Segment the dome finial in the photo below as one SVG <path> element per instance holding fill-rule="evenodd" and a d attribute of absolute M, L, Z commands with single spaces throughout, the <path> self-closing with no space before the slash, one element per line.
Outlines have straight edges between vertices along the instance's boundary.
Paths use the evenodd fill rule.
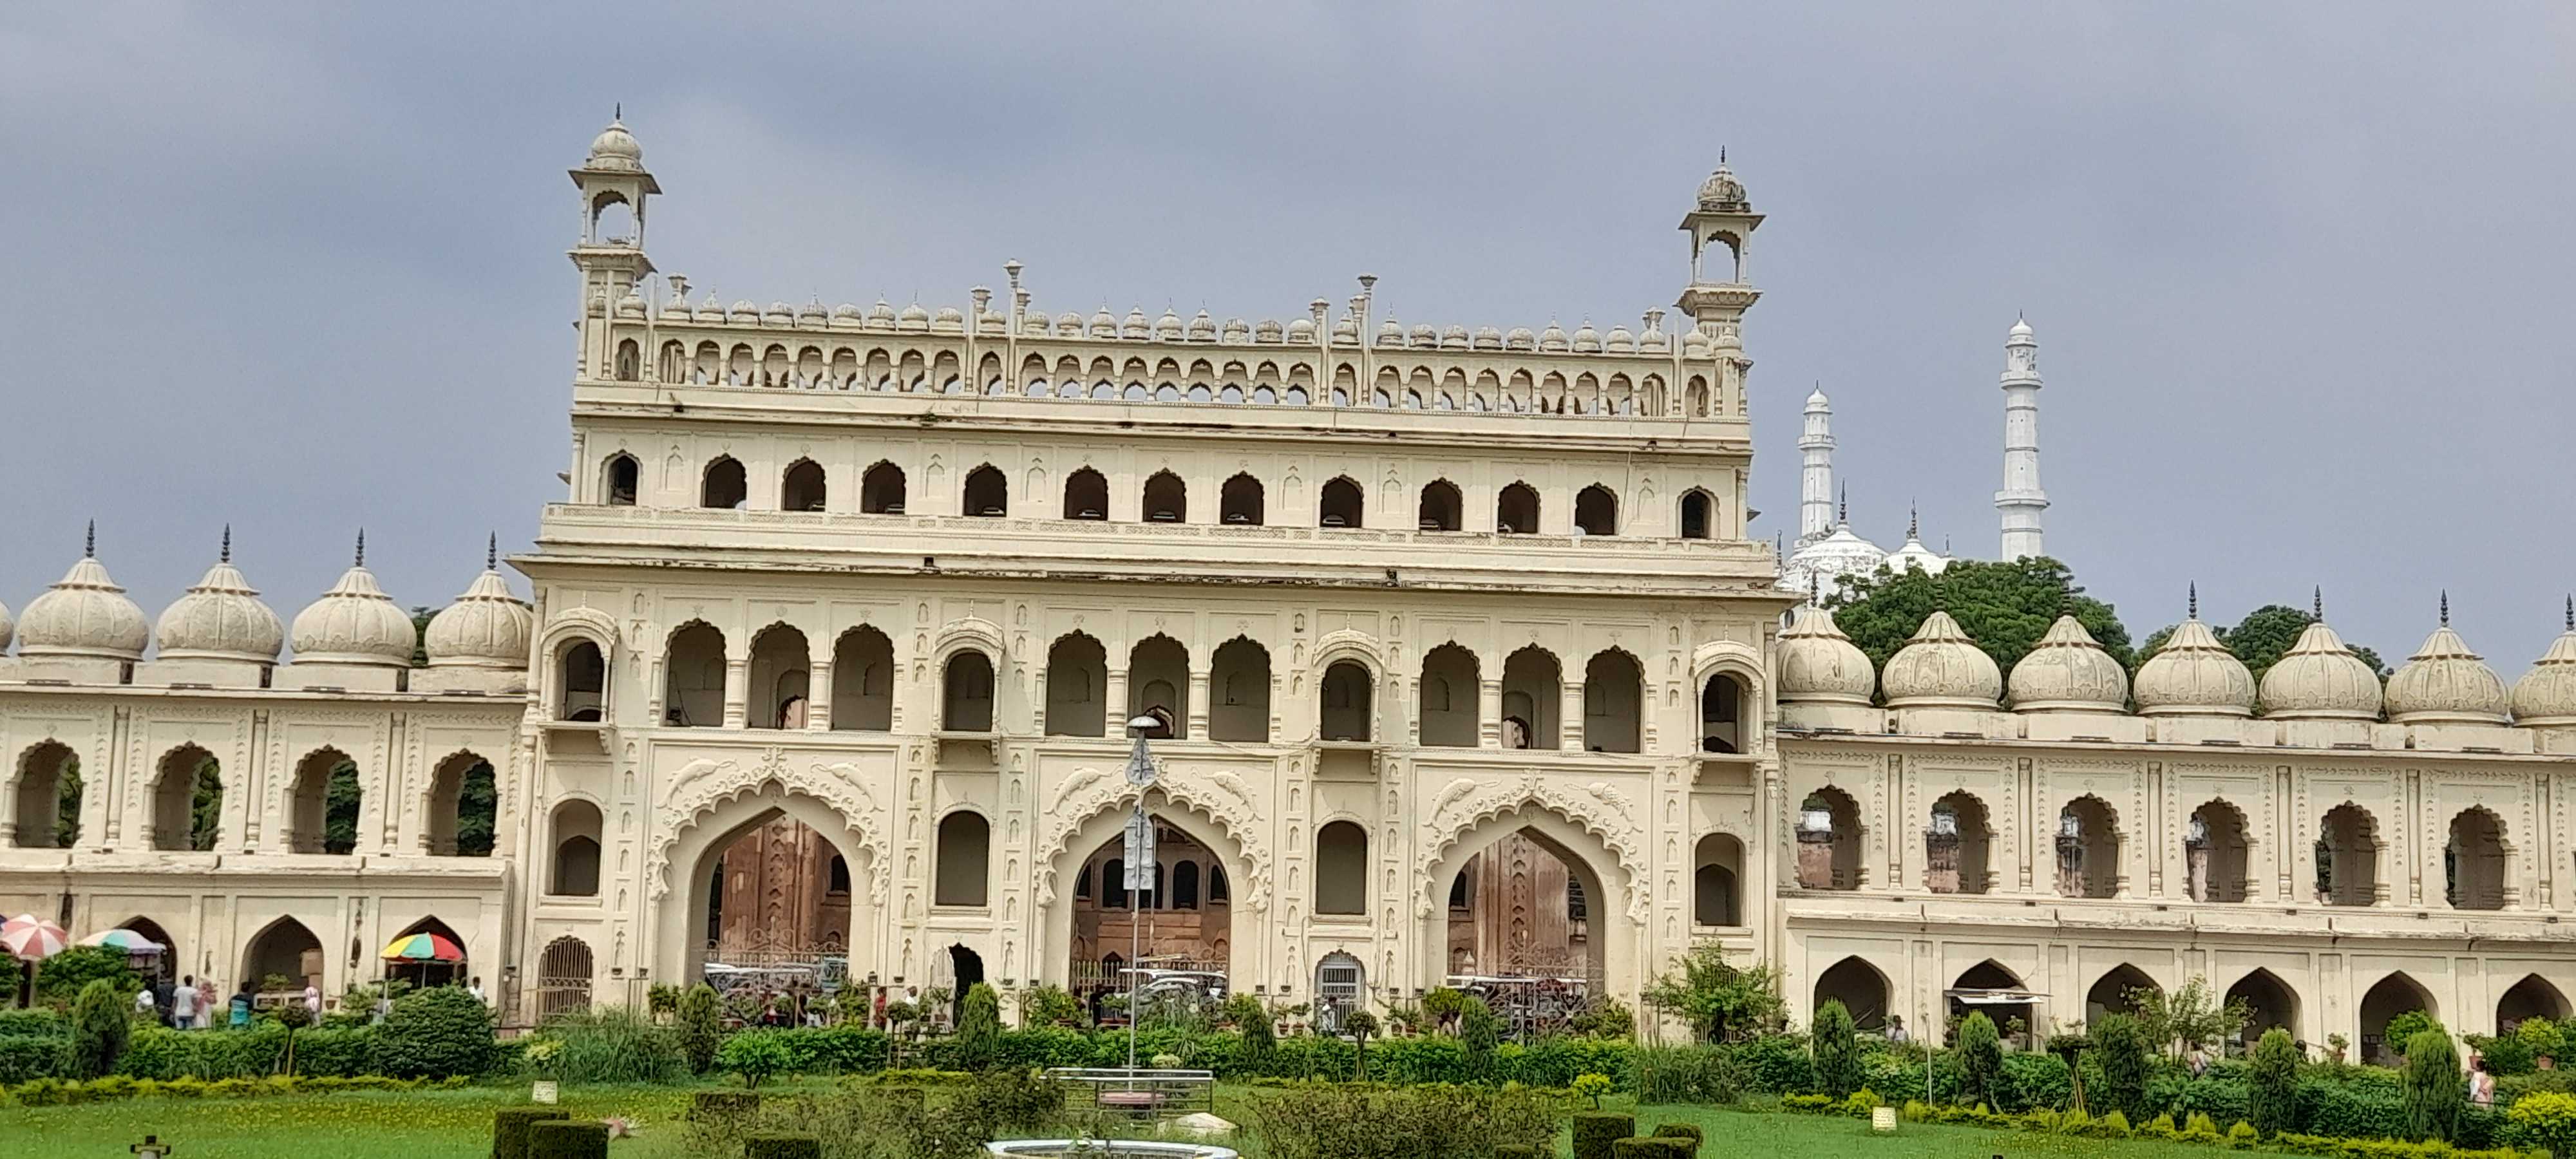
<path fill-rule="evenodd" d="M 2187 602 L 2187 619 L 2197 620 L 2197 603 L 2196 580 L 2189 584 Z"/>
<path fill-rule="evenodd" d="M 357 531 L 353 566 L 362 568 L 364 564 L 365 550 L 365 541 L 363 527 Z"/>
<path fill-rule="evenodd" d="M 2313 589 L 2312 595 L 2313 605 L 2312 618 L 2318 622 L 2323 622 L 2321 584 Z"/>
<path fill-rule="evenodd" d="M 2447 596 L 2447 591 L 2443 590 L 2440 595 L 2439 612 L 2439 624 L 2443 627 L 2449 627 L 2450 617 Z"/>
<path fill-rule="evenodd" d="M 230 557 L 230 527 L 227 523 L 223 529 L 219 554 L 219 562 L 229 563 Z"/>
<path fill-rule="evenodd" d="M 1909 542 L 1919 539 L 1919 505 L 1910 500 L 1909 507 L 1909 522 L 1907 536 Z"/>
<path fill-rule="evenodd" d="M 87 530 L 85 535 L 84 558 L 95 559 L 95 518 L 88 521 Z"/>
<path fill-rule="evenodd" d="M 487 570 L 497 570 L 497 532 L 489 534 L 487 541 Z"/>
<path fill-rule="evenodd" d="M 2567 631 L 2576 631 L 2576 595 L 2570 595 L 2567 600 L 2565 625 Z"/>
<path fill-rule="evenodd" d="M 1841 486 L 1837 516 L 1837 524 L 1848 525 L 1848 486 L 1847 482 Z"/>

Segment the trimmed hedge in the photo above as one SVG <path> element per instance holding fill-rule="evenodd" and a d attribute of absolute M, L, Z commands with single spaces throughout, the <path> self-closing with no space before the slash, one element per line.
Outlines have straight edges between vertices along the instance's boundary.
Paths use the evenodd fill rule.
<path fill-rule="evenodd" d="M 818 1136 L 810 1134 L 786 1133 L 770 1133 L 747 1135 L 744 1144 L 744 1159 L 822 1159 L 822 1146 Z"/>
<path fill-rule="evenodd" d="M 1704 1133 L 1698 1125 L 1686 1123 L 1663 1123 L 1658 1125 L 1652 1133 L 1654 1137 L 1669 1138 L 1686 1140 L 1690 1146 L 1683 1154 L 1695 1157 L 1704 1144 Z"/>
<path fill-rule="evenodd" d="M 526 1159 L 607 1159 L 609 1138 L 606 1123 L 595 1121 L 548 1120 L 529 1123 Z"/>
<path fill-rule="evenodd" d="M 1588 1111 L 1574 1114 L 1571 1126 L 1573 1159 L 1612 1159 L 1613 1142 L 1633 1136 L 1635 1127 L 1634 1115 L 1603 1111 Z"/>
<path fill-rule="evenodd" d="M 569 1120 L 569 1112 L 559 1108 L 539 1107 L 513 1107 L 496 1110 L 494 1117 L 492 1159 L 527 1159 L 529 1129 L 535 1122 Z"/>

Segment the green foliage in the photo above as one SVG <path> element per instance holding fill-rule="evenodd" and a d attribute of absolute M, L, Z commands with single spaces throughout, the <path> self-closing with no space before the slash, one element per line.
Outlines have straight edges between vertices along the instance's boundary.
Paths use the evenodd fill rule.
<path fill-rule="evenodd" d="M 1976 1102 L 1992 1105 L 1996 1103 L 2002 1075 L 2002 1057 L 2000 1037 L 1992 1020 L 1982 1011 L 1971 1011 L 1960 1024 L 1956 1050 L 1962 1066 L 1968 1092 Z"/>
<path fill-rule="evenodd" d="M 1312 1084 L 1264 1092 L 1252 1103 L 1251 1124 L 1269 1159 L 1487 1159 L 1498 1144 L 1551 1146 L 1560 1118 L 1554 1099 L 1538 1090 L 1432 1084 L 1389 1089 L 1353 1084 Z"/>
<path fill-rule="evenodd" d="M 494 1115 L 492 1159 L 526 1159 L 528 1128 L 534 1122 L 569 1119 L 569 1112 L 557 1107 L 509 1107 L 497 1110 Z"/>
<path fill-rule="evenodd" d="M 2275 1135 L 2296 1126 L 2298 1081 L 2302 1060 L 2302 1053 L 2289 1033 L 2279 1026 L 2264 1032 L 2255 1048 L 2248 1076 L 2250 1118 L 2256 1129 L 2267 1135 Z"/>
<path fill-rule="evenodd" d="M 2242 997 L 2223 1001 L 2207 976 L 2195 974 L 2171 992 L 2149 987 L 2135 988 L 2127 994 L 2137 1011 L 2136 1018 L 2150 1042 L 2160 1049 L 2171 1049 L 2178 1058 L 2194 1047 L 2236 1038 L 2250 1015 L 2250 1004 Z"/>
<path fill-rule="evenodd" d="M 1676 961 L 1676 971 L 1657 975 L 1641 994 L 1642 1003 L 1685 1021 L 1702 1040 L 1724 1040 L 1766 1030 L 1778 1024 L 1786 1007 L 1780 995 L 1778 972 L 1766 962 L 1742 969 L 1726 962 L 1722 946 L 1713 941 L 1696 943 Z"/>
<path fill-rule="evenodd" d="M 445 986 L 415 991 L 396 1000 L 383 1023 L 376 1027 L 377 1062 L 382 1072 L 398 1077 L 472 1075 L 488 1072 L 496 1055 L 493 1011 L 459 987 Z"/>
<path fill-rule="evenodd" d="M 94 981 L 104 980 L 110 982 L 124 1001 L 130 1004 L 133 994 L 142 987 L 142 980 L 131 967 L 129 957 L 121 951 L 101 947 L 73 946 L 43 961 L 38 968 L 35 992 L 38 1003 L 65 1009 Z"/>
<path fill-rule="evenodd" d="M 1360 1009 L 1345 1015 L 1342 1021 L 1342 1029 L 1353 1037 L 1355 1057 L 1355 1078 L 1364 1082 L 1367 1078 L 1366 1059 L 1366 1049 L 1368 1041 L 1380 1033 L 1381 1028 L 1377 1017 L 1366 1009 Z"/>
<path fill-rule="evenodd" d="M 2422 1030 L 2406 1041 L 2405 1100 L 2407 1134 L 2413 1139 L 2453 1139 L 2457 1133 L 2465 1092 L 2459 1055 L 2449 1035 L 2440 1029 Z"/>
<path fill-rule="evenodd" d="M 743 1159 L 823 1159 L 824 1153 L 820 1137 L 812 1134 L 787 1132 L 751 1134 L 744 1139 Z"/>
<path fill-rule="evenodd" d="M 675 1029 L 655 1023 L 649 1016 L 627 1007 L 607 1006 L 553 1016 L 542 1026 L 535 1041 L 555 1044 L 551 1058 L 545 1061 L 545 1071 L 558 1080 L 577 1083 L 675 1082 L 692 1073 Z"/>
<path fill-rule="evenodd" d="M 497 812 L 496 776 L 489 762 L 479 762 L 463 773 L 458 791 L 456 833 L 456 851 L 459 856 L 486 857 L 492 853 Z"/>
<path fill-rule="evenodd" d="M 1421 999 L 1420 1007 L 1424 1015 L 1436 1023 L 1464 1014 L 1469 998 L 1464 992 L 1445 986 L 1431 988 Z"/>
<path fill-rule="evenodd" d="M 2272 603 L 2251 611 L 2233 628 L 2214 628 L 2213 633 L 2250 671 L 2258 682 L 2265 671 L 2293 646 L 2307 627 L 2318 621 L 2309 611 Z M 2347 642 L 2358 657 L 2384 679 L 2390 671 L 2374 650 Z"/>
<path fill-rule="evenodd" d="M 1681 1139 L 1687 1140 L 1689 1148 L 1685 1154 L 1695 1156 L 1704 1144 L 1704 1134 L 1701 1128 L 1694 1124 L 1669 1122 L 1659 1124 L 1652 1133 L 1654 1137 Z"/>
<path fill-rule="evenodd" d="M 1493 1159 L 1542 1159 L 1539 1148 L 1524 1144 L 1499 1144 L 1493 1150 Z M 1553 1159 L 1553 1152 L 1551 1147 L 1548 1159 Z"/>
<path fill-rule="evenodd" d="M 2071 613 L 2106 650 L 2126 667 L 2132 664 L 2131 639 L 2110 605 L 2083 594 L 2066 565 L 2044 557 L 2005 562 L 1958 560 L 1936 577 L 1913 568 L 1899 576 L 1882 565 L 1875 575 L 1857 578 L 1845 594 L 1828 599 L 1837 623 L 1876 664 L 1882 667 L 1939 605 L 2006 671 L 2032 648 L 2060 614 Z"/>
<path fill-rule="evenodd" d="M 987 983 L 977 982 L 969 987 L 963 999 L 955 1036 L 960 1054 L 960 1068 L 975 1071 L 990 1069 L 998 1060 L 998 1043 L 1001 1027 L 997 992 Z"/>
<path fill-rule="evenodd" d="M 716 1062 L 723 1069 L 740 1077 L 746 1087 L 755 1089 L 772 1076 L 793 1070 L 796 1059 L 788 1043 L 776 1030 L 751 1030 L 735 1034 L 725 1040 L 718 1052 Z"/>
<path fill-rule="evenodd" d="M 2564 1046 L 2564 1034 L 2559 1024 L 2549 1018 L 2536 1016 L 2524 1019 L 2516 1029 L 2515 1036 L 2533 1051 L 2536 1056 L 2555 1056 Z"/>
<path fill-rule="evenodd" d="M 355 849 L 362 789 L 354 760 L 344 758 L 330 768 L 326 785 L 323 851 L 332 854 L 349 854 Z"/>
<path fill-rule="evenodd" d="M 2402 1054 L 2417 1035 L 2429 1031 L 2444 1030 L 2443 1024 L 2421 1008 L 2402 1012 L 2391 1017 L 2386 1024 L 2383 1032 L 2385 1041 Z"/>
<path fill-rule="evenodd" d="M 2513 1145 L 2528 1148 L 2545 1148 L 2554 1155 L 2576 1155 L 2576 1094 L 2552 1092 L 2533 1092 L 2515 1100 L 2507 1110 L 2507 1141 Z"/>
<path fill-rule="evenodd" d="M 1577 1096 L 1589 1099 L 1592 1110 L 1600 1110 L 1600 1099 L 1616 1089 L 1616 1082 L 1604 1074 L 1585 1074 L 1577 1077 L 1571 1088 Z"/>
<path fill-rule="evenodd" d="M 112 981 L 102 978 L 89 981 L 80 991 L 70 1014 L 70 1066 L 76 1078 L 95 1078 L 113 1073 L 127 1046 L 131 1031 L 127 995 Z"/>
<path fill-rule="evenodd" d="M 214 850 L 219 833 L 223 788 L 218 761 L 210 756 L 199 766 L 193 792 L 188 849 L 201 852 Z"/>
<path fill-rule="evenodd" d="M 1488 1078 L 1493 1074 L 1495 1053 L 1503 1029 L 1501 1020 L 1485 1002 L 1471 997 L 1460 1019 L 1460 1038 L 1465 1051 L 1468 1073 L 1478 1079 Z"/>
<path fill-rule="evenodd" d="M 57 819 L 55 825 L 55 849 L 70 849 L 76 845 L 80 834 L 80 818 L 83 796 L 83 784 L 77 755 L 65 757 L 60 774 L 57 791 Z"/>
<path fill-rule="evenodd" d="M 1613 1140 L 1610 1153 L 1616 1159 L 1677 1159 L 1694 1151 L 1687 1140 L 1658 1137 L 1635 1137 Z"/>
<path fill-rule="evenodd" d="M 608 1153 L 608 1138 L 606 1124 L 593 1120 L 567 1120 L 534 1121 L 528 1127 L 527 1159 L 605 1159 Z"/>
<path fill-rule="evenodd" d="M 722 1008 L 720 999 L 710 986 L 700 983 L 689 990 L 679 1003 L 677 1014 L 679 1041 L 683 1055 L 692 1073 L 705 1074 L 712 1068 L 722 1037 Z"/>
<path fill-rule="evenodd" d="M 2107 1013 L 2093 1023 L 2088 1036 L 2092 1039 L 2094 1060 L 2102 1075 L 2100 1087 L 2092 1092 L 2093 1104 L 2134 1118 L 2145 1114 L 2148 1082 L 2155 1048 L 2139 1021 L 2128 1014 Z"/>
<path fill-rule="evenodd" d="M 2476 1050 L 2487 1072 L 2500 1078 L 2530 1073 L 2535 1069 L 2535 1051 L 2517 1036 L 2491 1037 L 2465 1034 L 2464 1039 Z"/>
<path fill-rule="evenodd" d="M 1810 1032 L 1811 1050 L 1819 1081 L 1826 1093 L 1836 1098 L 1846 1098 L 1864 1084 L 1861 1053 L 1852 1018 L 1844 1004 L 1838 999 L 1828 998 L 1816 1011 Z"/>
<path fill-rule="evenodd" d="M 1640 1046 L 1632 1054 L 1632 1083 L 1641 1105 L 1696 1104 L 1730 1105 L 1738 1101 L 1747 1084 L 1745 1070 L 1733 1048 L 1704 1044 L 1676 1047 Z"/>
<path fill-rule="evenodd" d="M 1071 1027 L 1081 1025 L 1085 1019 L 1083 1005 L 1066 988 L 1050 983 L 1040 983 L 1023 989 L 1020 1000 L 1020 1015 L 1022 1028 L 1057 1026 Z"/>
<path fill-rule="evenodd" d="M 1633 1039 L 1636 1027 L 1634 1011 L 1613 997 L 1604 995 L 1596 998 L 1584 1009 L 1569 1019 L 1568 1026 L 1573 1033 L 1589 1037 L 1624 1039 Z"/>
<path fill-rule="evenodd" d="M 1634 1115 L 1623 1113 L 1594 1111 L 1575 1114 L 1572 1120 L 1572 1159 L 1608 1159 L 1613 1141 L 1633 1136 L 1635 1126 Z"/>

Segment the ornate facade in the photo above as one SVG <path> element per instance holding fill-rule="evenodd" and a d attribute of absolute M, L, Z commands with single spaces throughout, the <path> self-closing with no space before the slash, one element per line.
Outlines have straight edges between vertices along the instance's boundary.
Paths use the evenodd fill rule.
<path fill-rule="evenodd" d="M 2456 1028 L 2481 1029 L 2534 973 L 2555 985 L 2561 849 L 2576 637 L 2561 642 L 2529 702 L 2503 709 L 2443 636 L 2389 690 L 2342 670 L 2324 639 L 2266 677 L 2267 716 L 2188 635 L 2141 673 L 2132 715 L 2125 673 L 2062 632 L 2006 678 L 1943 616 L 1880 674 L 1813 609 L 1782 633 L 1777 554 L 1747 537 L 1746 243 L 1762 219 L 1722 166 L 1682 217 L 1690 261 L 1673 326 L 1444 330 L 1374 318 L 1369 292 L 1280 322 L 1042 312 L 1020 274 L 952 309 L 700 302 L 646 256 L 643 223 L 658 186 L 625 128 L 611 126 L 572 175 L 582 206 L 568 495 L 545 508 L 522 604 L 494 568 L 430 624 L 415 668 L 411 624 L 359 566 L 285 631 L 227 559 L 150 631 L 93 557 L 27 608 L 0 671 L 2 902 L 89 929 L 147 921 L 189 972 L 342 985 L 377 975 L 372 948 L 427 921 L 453 932 L 515 1018 L 586 997 L 617 1001 L 781 945 L 837 951 L 862 984 L 1085 982 L 1133 953 L 1210 970 L 1257 994 L 1393 999 L 1466 973 L 1575 976 L 1623 998 L 1695 940 L 1783 963 L 1798 1002 L 1840 993 L 1864 1016 L 1934 1017 L 1957 987 L 2020 994 L 2033 1020 L 2081 1018 L 2098 979 L 2270 978 L 2307 1037 L 2364 1025 L 2371 988 L 2403 970 Z M 1117 858 L 1130 805 L 1127 721 L 1145 717 L 1161 772 L 1141 798 L 1162 831 L 1152 888 L 1132 897 Z M 2455 859 L 2472 882 L 2445 895 L 2440 824 L 2472 805 L 2491 821 Z M 2309 896 L 2305 841 L 2337 823 L 2330 905 Z M 2035 536 L 2036 477 L 2007 486 Z M 489 854 L 471 799 L 489 776 Z"/>

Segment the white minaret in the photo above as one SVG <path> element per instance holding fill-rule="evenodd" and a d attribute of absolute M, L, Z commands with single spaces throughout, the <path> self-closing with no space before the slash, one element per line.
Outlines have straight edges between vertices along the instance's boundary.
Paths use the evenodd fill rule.
<path fill-rule="evenodd" d="M 1801 532 L 1796 544 L 1801 547 L 1830 535 L 1833 528 L 1833 503 L 1832 452 L 1836 444 L 1830 433 L 1830 405 L 1820 387 L 1806 399 L 1802 435 L 1798 443 L 1803 459 L 1801 495 Z"/>
<path fill-rule="evenodd" d="M 2036 363 L 2036 342 L 2026 321 L 2018 320 L 2008 334 L 2006 367 L 2000 379 L 2006 399 L 2005 443 L 2003 489 L 1996 494 L 1996 505 L 2001 514 L 2001 559 L 2008 561 L 2043 555 L 2041 513 L 2049 505 L 2040 481 L 2037 397 L 2042 384 Z"/>

